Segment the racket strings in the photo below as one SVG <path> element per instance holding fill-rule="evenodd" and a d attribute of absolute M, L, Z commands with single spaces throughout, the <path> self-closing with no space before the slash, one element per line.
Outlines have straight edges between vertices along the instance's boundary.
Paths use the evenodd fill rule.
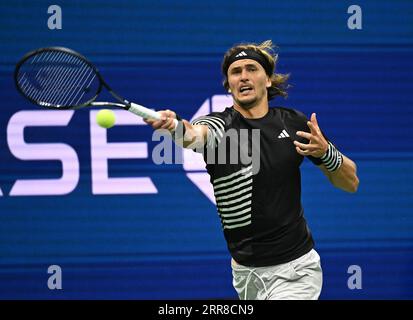
<path fill-rule="evenodd" d="M 95 70 L 87 63 L 77 56 L 63 51 L 56 51 L 41 52 L 33 56 L 24 62 L 20 67 L 17 79 L 18 85 L 23 93 L 35 102 L 46 106 L 50 105 L 55 106 L 78 106 L 86 103 L 94 98 L 99 88 L 99 80 L 97 79 Z"/>

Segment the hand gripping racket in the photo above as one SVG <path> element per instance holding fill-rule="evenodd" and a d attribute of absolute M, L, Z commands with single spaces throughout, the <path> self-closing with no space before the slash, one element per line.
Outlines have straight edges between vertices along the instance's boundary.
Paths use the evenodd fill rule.
<path fill-rule="evenodd" d="M 72 109 L 76 109 L 88 106 L 95 106 L 99 107 L 110 106 L 120 107 L 144 118 L 161 119 L 161 115 L 157 112 L 140 105 L 127 101 L 113 91 L 106 83 L 96 67 L 82 55 L 70 49 L 62 47 L 49 47 L 38 49 L 28 53 L 17 63 L 14 74 L 14 78 L 17 89 L 27 99 L 36 104 L 45 108 L 63 110 Z M 118 102 L 95 102 L 102 89 L 104 86 Z M 174 119 L 176 128 L 177 123 L 177 119 Z"/>

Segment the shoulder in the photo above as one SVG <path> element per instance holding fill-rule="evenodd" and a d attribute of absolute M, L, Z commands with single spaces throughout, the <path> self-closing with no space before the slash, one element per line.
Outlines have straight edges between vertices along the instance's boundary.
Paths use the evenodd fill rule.
<path fill-rule="evenodd" d="M 206 147 L 209 148 L 213 148 L 219 145 L 221 139 L 230 126 L 233 120 L 234 114 L 232 108 L 227 108 L 221 112 L 213 112 L 203 116 L 198 117 L 191 121 L 191 125 L 204 125 L 208 127 L 208 131 Z"/>
<path fill-rule="evenodd" d="M 302 112 L 298 110 L 293 108 L 279 107 L 275 107 L 274 109 L 278 112 L 281 118 L 286 119 L 302 121 L 308 121 L 308 119 L 306 115 Z"/>
<path fill-rule="evenodd" d="M 191 121 L 191 124 L 197 125 L 198 124 L 215 124 L 220 126 L 221 127 L 226 127 L 232 122 L 233 118 L 235 115 L 233 108 L 227 108 L 221 112 L 213 112 L 203 116 L 198 117 L 195 119 Z"/>
<path fill-rule="evenodd" d="M 284 125 L 288 128 L 290 128 L 295 131 L 304 131 L 308 132 L 309 130 L 307 123 L 309 120 L 305 114 L 297 109 L 281 107 L 276 107 L 275 113 L 277 111 L 277 115 Z"/>

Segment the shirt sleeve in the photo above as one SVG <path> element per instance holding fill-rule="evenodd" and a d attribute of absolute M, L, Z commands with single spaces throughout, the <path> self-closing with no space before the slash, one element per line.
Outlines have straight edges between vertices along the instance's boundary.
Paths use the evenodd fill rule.
<path fill-rule="evenodd" d="M 205 147 L 210 148 L 216 148 L 225 134 L 226 130 L 226 125 L 225 118 L 218 113 L 211 113 L 211 114 L 204 116 L 199 117 L 190 122 L 193 125 L 206 125 L 208 128 L 208 132 Z"/>

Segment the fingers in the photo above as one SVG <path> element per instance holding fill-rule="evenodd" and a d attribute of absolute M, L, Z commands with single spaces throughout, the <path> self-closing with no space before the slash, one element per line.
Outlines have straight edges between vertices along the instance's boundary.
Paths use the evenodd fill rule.
<path fill-rule="evenodd" d="M 296 135 L 305 138 L 309 140 L 308 144 L 301 143 L 297 141 L 294 141 L 294 145 L 296 146 L 296 151 L 300 154 L 304 156 L 310 156 L 308 155 L 318 156 L 322 155 L 324 150 L 323 145 L 324 145 L 322 136 L 321 131 L 318 125 L 318 122 L 316 117 L 316 113 L 312 113 L 311 116 L 310 121 L 307 121 L 307 124 L 311 132 L 310 133 L 303 131 L 296 131 Z"/>
<path fill-rule="evenodd" d="M 168 118 L 174 118 L 172 119 L 176 118 L 176 116 L 175 112 L 172 111 L 168 109 L 166 110 L 159 111 L 157 112 L 161 115 L 161 119 L 164 120 L 166 120 Z"/>
<path fill-rule="evenodd" d="M 308 151 L 303 150 L 298 147 L 296 147 L 296 151 L 301 155 L 306 156 L 308 155 Z"/>
<path fill-rule="evenodd" d="M 314 124 L 310 121 L 308 121 L 307 124 L 310 129 L 311 133 L 311 134 L 316 135 L 317 133 L 317 129 Z"/>
<path fill-rule="evenodd" d="M 160 114 L 161 118 L 160 120 L 152 119 L 143 119 L 145 123 L 151 125 L 153 129 L 157 130 L 158 129 L 164 129 L 171 130 L 175 129 L 175 124 L 174 120 L 176 116 L 175 117 L 175 112 L 174 112 L 170 110 L 162 110 L 157 112 Z"/>
<path fill-rule="evenodd" d="M 171 130 L 175 128 L 174 118 L 165 118 L 165 120 L 154 120 L 144 121 L 151 125 L 153 129 L 157 130 L 158 129 L 164 129 Z"/>
<path fill-rule="evenodd" d="M 310 152 L 314 150 L 315 150 L 316 146 L 312 144 L 304 144 L 297 141 L 294 141 L 294 145 L 304 151 L 308 151 Z"/>
<path fill-rule="evenodd" d="M 311 140 L 313 136 L 312 135 L 312 134 L 307 132 L 301 131 L 297 131 L 296 134 L 301 137 L 305 138 L 309 140 Z"/>
<path fill-rule="evenodd" d="M 318 158 L 325 154 L 325 149 L 320 143 L 316 143 L 312 141 L 308 144 L 301 143 L 295 140 L 294 142 L 293 142 L 296 148 L 296 150 L 300 155 L 307 156 L 311 156 L 318 157 Z"/>
<path fill-rule="evenodd" d="M 159 120 L 158 120 L 151 118 L 147 118 L 145 119 L 144 117 L 143 121 L 153 127 L 153 129 L 157 129 L 161 127 L 164 122 L 165 121 Z"/>
<path fill-rule="evenodd" d="M 163 122 L 160 128 L 162 129 L 173 130 L 175 127 L 174 120 L 173 122 L 174 118 L 167 117 Z"/>
<path fill-rule="evenodd" d="M 316 113 L 312 113 L 311 117 L 311 121 L 317 128 L 318 126 L 318 122 L 316 117 Z"/>
<path fill-rule="evenodd" d="M 316 115 L 316 113 L 312 113 L 311 117 L 311 121 L 308 121 L 307 124 L 311 131 L 311 133 L 315 134 L 321 134 L 321 131 L 319 127 Z"/>
<path fill-rule="evenodd" d="M 144 118 L 143 117 L 143 121 L 148 124 L 151 125 L 156 121 L 154 119 Z"/>

